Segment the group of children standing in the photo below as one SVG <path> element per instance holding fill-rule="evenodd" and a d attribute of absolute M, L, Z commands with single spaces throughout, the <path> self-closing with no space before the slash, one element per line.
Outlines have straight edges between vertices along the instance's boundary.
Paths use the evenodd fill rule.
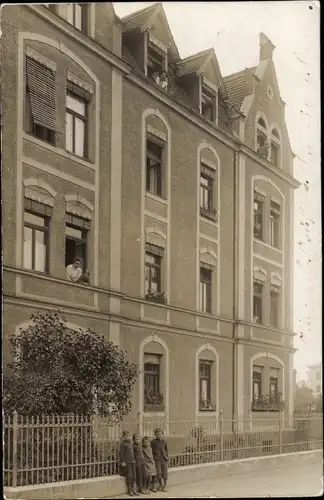
<path fill-rule="evenodd" d="M 120 447 L 120 473 L 125 476 L 128 493 L 131 496 L 142 494 L 148 494 L 150 490 L 156 493 L 156 478 L 158 482 L 160 491 L 166 491 L 168 471 L 168 453 L 167 444 L 163 437 L 163 431 L 159 428 L 154 431 L 155 437 L 152 441 L 146 436 L 141 440 L 140 435 L 136 433 L 132 437 L 130 431 L 123 431 L 122 440 Z"/>

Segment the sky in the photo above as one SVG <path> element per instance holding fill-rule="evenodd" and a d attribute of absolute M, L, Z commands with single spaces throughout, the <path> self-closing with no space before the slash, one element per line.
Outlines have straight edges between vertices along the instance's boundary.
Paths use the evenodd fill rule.
<path fill-rule="evenodd" d="M 252 2 L 162 2 L 181 59 L 207 48 L 214 47 L 223 76 L 257 64 L 259 55 L 259 33 L 263 31 L 276 47 L 273 55 L 281 96 L 286 103 L 286 121 L 293 151 L 296 155 L 294 163 L 294 177 L 302 184 L 295 194 L 294 293 L 294 316 L 295 346 L 298 350 L 294 356 L 294 363 L 299 381 L 306 378 L 306 365 L 322 361 L 321 339 L 322 335 L 321 230 L 320 123 L 320 21 L 319 2 L 297 1 L 256 1 Z M 152 2 L 113 2 L 116 14 L 121 17 L 152 4 Z"/>

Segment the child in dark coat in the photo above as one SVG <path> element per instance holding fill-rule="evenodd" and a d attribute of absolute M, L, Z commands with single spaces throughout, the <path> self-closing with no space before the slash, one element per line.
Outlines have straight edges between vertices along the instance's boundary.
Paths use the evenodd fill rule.
<path fill-rule="evenodd" d="M 162 430 L 159 428 L 154 431 L 156 437 L 151 441 L 151 445 L 156 468 L 158 481 L 159 481 L 160 491 L 166 491 L 167 482 L 168 478 L 168 450 L 166 441 L 164 440 Z"/>
<path fill-rule="evenodd" d="M 139 434 L 135 433 L 133 436 L 133 446 L 135 459 L 136 473 L 136 480 L 139 493 L 146 494 L 149 492 L 146 490 L 147 482 L 147 475 L 145 462 L 141 440 Z"/>
<path fill-rule="evenodd" d="M 157 474 L 151 446 L 150 440 L 147 436 L 145 437 L 144 437 L 142 441 L 143 449 L 143 453 L 146 467 L 147 477 L 147 485 L 146 489 L 155 492 L 157 491 L 155 486 L 156 476 Z"/>
<path fill-rule="evenodd" d="M 121 473 L 125 476 L 127 489 L 130 496 L 138 495 L 136 488 L 136 472 L 135 459 L 132 438 L 131 433 L 127 431 L 123 431 L 122 440 L 120 445 L 119 456 L 120 463 Z"/>

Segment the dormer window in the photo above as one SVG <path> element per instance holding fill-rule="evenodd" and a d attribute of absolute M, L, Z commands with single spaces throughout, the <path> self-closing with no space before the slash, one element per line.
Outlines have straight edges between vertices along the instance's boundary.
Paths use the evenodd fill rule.
<path fill-rule="evenodd" d="M 147 46 L 146 73 L 149 78 L 152 78 L 155 83 L 159 85 L 166 90 L 168 86 L 167 63 L 167 49 L 157 40 L 150 34 L 148 35 Z"/>
<path fill-rule="evenodd" d="M 201 91 L 200 113 L 209 121 L 214 122 L 212 123 L 217 123 L 218 107 L 218 101 L 217 88 L 212 88 L 210 84 L 206 84 L 203 79 Z"/>

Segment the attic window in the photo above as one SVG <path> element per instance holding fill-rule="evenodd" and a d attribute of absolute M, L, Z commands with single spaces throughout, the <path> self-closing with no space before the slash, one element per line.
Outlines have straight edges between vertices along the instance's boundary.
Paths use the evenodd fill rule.
<path fill-rule="evenodd" d="M 167 63 L 167 55 L 151 42 L 148 42 L 147 49 L 147 64 L 146 71 L 148 77 L 153 79 L 156 83 L 162 87 L 162 88 L 167 89 L 168 83 L 168 79 L 166 71 Z"/>
<path fill-rule="evenodd" d="M 202 84 L 201 94 L 200 111 L 201 115 L 205 117 L 209 121 L 214 122 L 212 123 L 217 123 L 217 109 L 218 105 L 217 100 L 217 92 L 214 91 L 206 85 Z"/>

